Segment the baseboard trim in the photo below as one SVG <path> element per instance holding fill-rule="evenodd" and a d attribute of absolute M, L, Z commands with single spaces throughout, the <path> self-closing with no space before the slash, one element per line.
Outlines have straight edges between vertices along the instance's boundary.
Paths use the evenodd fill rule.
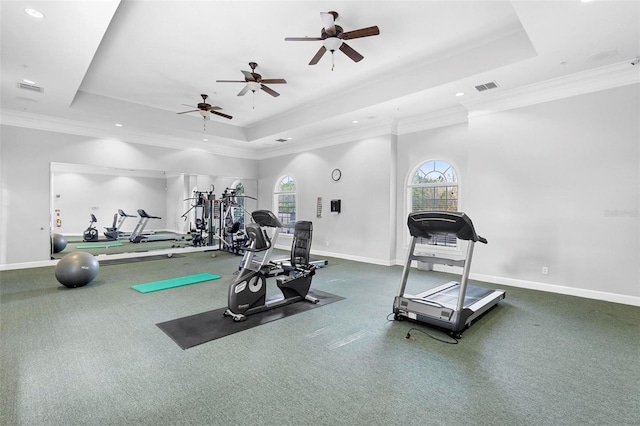
<path fill-rule="evenodd" d="M 159 249 L 146 252 L 134 252 L 111 254 L 102 254 L 96 255 L 98 261 L 123 259 L 153 256 L 206 251 L 216 251 L 217 249 L 212 246 L 204 246 L 200 247 L 187 247 L 173 248 Z M 52 260 L 18 263 L 0 265 L 0 271 L 14 270 L 53 266 L 57 265 L 60 259 L 52 259 Z"/>
<path fill-rule="evenodd" d="M 640 297 L 599 291 L 539 282 L 475 273 L 471 272 L 469 278 L 475 280 L 494 284 L 553 293 L 573 296 L 622 304 L 634 306 L 640 306 Z M 434 265 L 433 270 L 436 271 L 461 275 L 462 268 L 443 265 Z"/>
<path fill-rule="evenodd" d="M 470 278 L 476 280 L 496 284 L 554 293 L 604 301 L 634 306 L 640 306 L 640 297 L 599 291 L 565 286 L 538 282 L 500 277 L 482 274 L 470 273 Z"/>

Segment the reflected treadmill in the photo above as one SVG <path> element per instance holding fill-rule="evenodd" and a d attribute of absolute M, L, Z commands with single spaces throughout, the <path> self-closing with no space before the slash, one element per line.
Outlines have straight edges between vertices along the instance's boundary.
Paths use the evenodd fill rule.
<path fill-rule="evenodd" d="M 407 318 L 448 330 L 449 334 L 457 338 L 461 338 L 461 333 L 483 314 L 493 307 L 501 300 L 505 298 L 505 291 L 493 290 L 467 285 L 475 242 L 487 243 L 486 239 L 477 235 L 470 219 L 464 212 L 424 211 L 409 214 L 407 224 L 412 237 L 398 292 L 393 305 L 394 319 L 401 320 Z M 464 267 L 460 282 L 453 281 L 415 295 L 405 293 L 409 271 L 413 260 L 433 264 L 441 264 Z M 439 235 L 455 235 L 456 239 L 469 241 L 465 259 L 454 259 L 431 255 L 415 255 L 416 244 L 419 238 L 429 239 Z"/>

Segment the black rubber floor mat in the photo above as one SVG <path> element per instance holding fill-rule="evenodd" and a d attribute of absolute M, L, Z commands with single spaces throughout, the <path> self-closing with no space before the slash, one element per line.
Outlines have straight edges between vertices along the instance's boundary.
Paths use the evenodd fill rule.
<path fill-rule="evenodd" d="M 344 299 L 343 297 L 313 289 L 308 293 L 320 300 L 317 304 L 304 301 L 294 303 L 251 315 L 244 321 L 238 323 L 231 318 L 223 315 L 227 307 L 156 324 L 162 330 L 183 349 L 188 349 L 195 346 L 270 322 L 333 303 Z"/>

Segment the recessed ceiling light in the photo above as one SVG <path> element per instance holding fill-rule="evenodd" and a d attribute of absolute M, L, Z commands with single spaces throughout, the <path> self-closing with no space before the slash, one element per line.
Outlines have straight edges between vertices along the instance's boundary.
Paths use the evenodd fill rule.
<path fill-rule="evenodd" d="M 30 8 L 26 8 L 25 10 L 24 8 L 25 13 L 35 18 L 41 19 L 44 18 L 44 14 L 41 12 L 35 9 Z"/>
<path fill-rule="evenodd" d="M 118 127 L 123 127 L 123 125 L 119 123 L 116 123 L 115 126 Z"/>
<path fill-rule="evenodd" d="M 204 142 L 208 142 L 209 140 L 206 138 L 203 139 Z"/>
<path fill-rule="evenodd" d="M 352 124 L 357 124 L 360 122 L 358 120 L 354 120 L 353 119 Z"/>
<path fill-rule="evenodd" d="M 464 96 L 464 92 L 459 92 L 454 95 L 457 97 L 459 97 Z"/>
<path fill-rule="evenodd" d="M 287 140 L 292 140 L 293 138 L 292 137 L 288 137 Z"/>
<path fill-rule="evenodd" d="M 36 83 L 35 81 L 27 79 L 26 79 L 21 80 L 25 83 L 32 85 L 35 85 Z"/>

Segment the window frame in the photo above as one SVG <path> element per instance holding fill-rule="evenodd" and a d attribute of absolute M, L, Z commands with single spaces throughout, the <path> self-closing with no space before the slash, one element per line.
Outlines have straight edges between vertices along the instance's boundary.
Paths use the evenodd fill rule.
<path fill-rule="evenodd" d="M 298 198 L 297 194 L 298 190 L 298 185 L 294 176 L 290 174 L 282 174 L 276 181 L 274 186 L 272 199 L 273 205 L 273 211 L 276 216 L 282 223 L 284 226 L 280 234 L 293 234 L 293 227 L 288 223 L 283 223 L 282 215 L 279 209 L 279 196 L 284 195 L 293 195 L 294 198 L 292 215 L 295 219 L 294 224 L 297 219 L 298 211 Z M 294 187 L 294 191 L 282 191 L 281 188 L 283 181 L 288 178 L 293 182 Z"/>
<path fill-rule="evenodd" d="M 430 158 L 424 159 L 416 163 L 414 167 L 410 169 L 405 179 L 405 211 L 403 224 L 404 234 L 404 244 L 407 248 L 411 240 L 411 236 L 406 225 L 406 219 L 413 210 L 413 204 L 412 190 L 415 188 L 432 188 L 456 186 L 457 195 L 456 202 L 456 211 L 461 211 L 461 180 L 459 172 L 455 162 L 440 157 L 436 158 Z M 417 172 L 430 162 L 439 163 L 446 163 L 453 172 L 455 177 L 455 182 L 450 181 L 436 182 L 418 184 L 412 183 Z M 458 239 L 455 246 L 436 245 L 421 243 L 420 240 L 416 243 L 416 252 L 443 253 L 455 254 L 462 253 L 463 246 Z"/>

